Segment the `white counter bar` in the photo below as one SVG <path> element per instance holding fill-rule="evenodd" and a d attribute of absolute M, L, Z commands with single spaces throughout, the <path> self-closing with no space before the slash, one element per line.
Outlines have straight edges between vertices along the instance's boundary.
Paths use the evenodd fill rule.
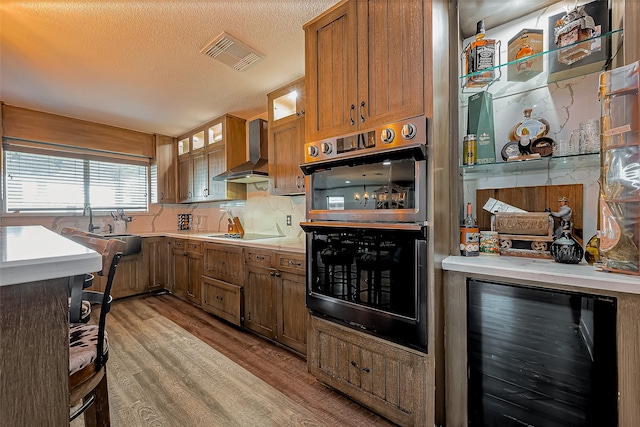
<path fill-rule="evenodd" d="M 462 273 L 487 275 L 502 279 L 514 279 L 582 288 L 589 292 L 606 291 L 634 294 L 640 294 L 640 277 L 636 276 L 616 273 L 601 272 L 584 262 L 577 264 L 568 264 L 558 263 L 552 260 L 506 256 L 481 256 L 474 257 L 450 256 L 444 259 L 442 263 L 442 269 Z"/>
<path fill-rule="evenodd" d="M 0 227 L 0 426 L 69 426 L 69 290 L 79 284 L 81 290 L 84 274 L 101 270 L 102 256 L 41 226 Z"/>
<path fill-rule="evenodd" d="M 99 254 L 85 247 L 41 226 L 14 226 L 0 228 L 0 286 L 51 279 L 61 277 L 67 277 L 90 272 L 99 271 L 102 267 L 102 260 Z"/>

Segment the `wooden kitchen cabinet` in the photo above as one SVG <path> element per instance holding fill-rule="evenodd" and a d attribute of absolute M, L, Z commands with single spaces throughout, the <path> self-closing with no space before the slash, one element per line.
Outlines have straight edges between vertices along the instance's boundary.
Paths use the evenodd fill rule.
<path fill-rule="evenodd" d="M 306 307 L 306 261 L 305 254 L 277 253 L 276 264 L 281 276 L 276 276 L 276 305 L 277 337 L 278 341 L 302 354 L 307 355 L 307 329 L 310 317 L 309 311 Z"/>
<path fill-rule="evenodd" d="M 201 305 L 201 277 L 203 274 L 203 243 L 195 241 L 187 241 L 187 247 L 186 254 L 188 262 L 188 279 L 186 293 L 186 299 L 197 305 Z"/>
<path fill-rule="evenodd" d="M 133 255 L 123 256 L 118 264 L 111 288 L 111 295 L 114 299 L 126 297 L 143 293 L 146 291 L 145 280 L 143 253 Z M 106 275 L 100 276 L 95 275 L 94 282 L 94 289 L 104 292 L 107 279 Z"/>
<path fill-rule="evenodd" d="M 192 188 L 193 186 L 193 170 L 191 158 L 189 155 L 183 155 L 178 161 L 178 202 L 188 202 L 192 200 L 193 196 Z"/>
<path fill-rule="evenodd" d="M 242 248 L 230 245 L 213 243 L 204 243 L 204 272 L 201 280 L 202 284 L 202 308 L 206 311 L 239 326 L 243 324 L 243 290 L 242 285 L 244 276 L 242 252 Z"/>
<path fill-rule="evenodd" d="M 175 139 L 164 135 L 155 135 L 155 157 L 153 165 L 156 169 L 157 203 L 177 203 L 177 152 Z"/>
<path fill-rule="evenodd" d="M 143 266 L 143 272 L 146 276 L 146 280 L 142 280 L 145 285 L 145 291 L 152 291 L 167 288 L 169 283 L 168 279 L 169 271 L 167 267 L 169 258 L 169 250 L 165 237 L 148 237 L 143 239 L 142 244 Z"/>
<path fill-rule="evenodd" d="M 170 265 L 171 285 L 170 290 L 173 294 L 181 298 L 186 298 L 186 283 L 188 279 L 188 264 L 185 251 L 186 245 L 186 240 L 172 239 L 170 246 L 170 259 L 171 257 Z"/>
<path fill-rule="evenodd" d="M 306 141 L 316 141 L 425 114 L 424 85 L 425 38 L 424 24 L 431 21 L 426 18 L 423 0 L 410 0 L 389 2 L 385 0 L 351 0 L 339 4 L 304 26 L 305 32 L 305 67 L 307 83 Z"/>
<path fill-rule="evenodd" d="M 181 154 L 178 161 L 178 202 L 185 203 L 222 200 L 231 200 L 246 199 L 246 185 L 238 183 L 232 183 L 213 181 L 212 178 L 246 160 L 246 131 L 245 120 L 231 115 L 224 115 L 209 122 L 177 138 L 186 147 L 178 150 Z"/>
<path fill-rule="evenodd" d="M 269 161 L 270 195 L 292 195 L 304 193 L 304 177 L 299 166 L 304 160 L 305 128 L 305 106 L 304 101 L 305 79 L 301 78 L 268 94 L 269 142 Z"/>
<path fill-rule="evenodd" d="M 245 327 L 269 338 L 277 341 L 301 353 L 306 355 L 306 333 L 308 314 L 305 304 L 306 292 L 304 254 L 288 254 L 250 248 L 245 248 L 245 272 L 246 276 L 244 293 L 245 301 Z"/>
<path fill-rule="evenodd" d="M 174 239 L 172 243 L 171 255 L 172 291 L 176 296 L 183 298 L 197 305 L 201 305 L 201 277 L 203 273 L 203 261 L 202 242 L 185 240 Z"/>
<path fill-rule="evenodd" d="M 428 358 L 420 353 L 361 332 L 312 316 L 310 329 L 308 363 L 310 373 L 326 384 L 385 417 L 399 425 L 408 426 L 427 426 L 427 420 L 433 419 L 434 403 L 433 395 L 428 396 L 428 390 L 434 390 L 433 386 L 428 386 L 427 372 L 433 368 L 428 366 Z"/>

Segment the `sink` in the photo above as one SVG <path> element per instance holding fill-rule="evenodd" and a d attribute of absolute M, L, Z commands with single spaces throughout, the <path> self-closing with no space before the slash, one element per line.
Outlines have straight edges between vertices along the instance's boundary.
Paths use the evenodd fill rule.
<path fill-rule="evenodd" d="M 142 240 L 141 236 L 132 234 L 125 234 L 107 234 L 101 235 L 106 239 L 117 239 L 122 241 L 125 243 L 125 247 L 123 251 L 123 256 L 132 255 L 140 253 L 142 248 Z"/>

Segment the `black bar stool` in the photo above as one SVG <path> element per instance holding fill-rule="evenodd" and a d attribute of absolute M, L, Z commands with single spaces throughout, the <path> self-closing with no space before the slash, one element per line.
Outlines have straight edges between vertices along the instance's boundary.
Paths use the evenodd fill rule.
<path fill-rule="evenodd" d="M 394 264 L 392 256 L 390 253 L 383 251 L 379 252 L 372 252 L 368 251 L 361 254 L 356 260 L 356 286 L 355 297 L 357 302 L 361 302 L 361 294 L 366 291 L 367 295 L 366 302 L 371 305 L 380 306 L 386 305 L 391 302 L 383 298 L 383 293 L 390 293 L 389 289 L 391 276 L 391 271 Z M 387 279 L 387 285 L 382 284 L 384 279 Z M 366 285 L 366 288 L 362 288 L 363 281 Z M 367 275 L 363 278 L 363 272 Z"/>
<path fill-rule="evenodd" d="M 354 254 L 343 248 L 337 249 L 330 247 L 324 249 L 319 253 L 324 267 L 324 286 L 326 286 L 330 295 L 345 298 L 351 300 L 353 287 L 352 280 L 352 273 L 351 269 L 354 258 Z M 340 285 L 340 289 L 336 290 L 335 286 Z"/>

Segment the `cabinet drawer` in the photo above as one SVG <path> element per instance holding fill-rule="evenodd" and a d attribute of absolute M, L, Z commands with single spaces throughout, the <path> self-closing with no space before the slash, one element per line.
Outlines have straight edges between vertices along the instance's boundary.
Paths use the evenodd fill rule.
<path fill-rule="evenodd" d="M 306 270 L 306 258 L 305 254 L 289 253 L 278 253 L 277 258 L 277 268 L 284 271 L 290 271 L 300 273 L 304 273 Z"/>
<path fill-rule="evenodd" d="M 428 370 L 427 369 L 427 356 L 377 338 L 312 316 L 308 352 L 308 364 L 310 372 L 318 379 L 394 422 L 402 426 L 417 425 L 433 425 L 433 395 L 427 398 L 427 384 L 434 382 L 427 381 Z"/>
<path fill-rule="evenodd" d="M 186 244 L 186 252 L 193 253 L 202 254 L 203 248 L 203 243 L 199 241 L 187 241 Z"/>
<path fill-rule="evenodd" d="M 244 265 L 242 255 L 242 248 L 223 244 L 204 243 L 204 275 L 216 279 L 236 285 L 242 285 L 244 278 Z"/>
<path fill-rule="evenodd" d="M 204 276 L 202 276 L 202 302 L 201 307 L 206 311 L 241 327 L 242 319 L 242 287 L 234 285 Z"/>
<path fill-rule="evenodd" d="M 174 239 L 171 244 L 171 247 L 174 249 L 186 250 L 186 241 L 184 240 L 180 240 Z"/>
<path fill-rule="evenodd" d="M 256 266 L 271 267 L 275 267 L 275 252 L 268 251 L 262 250 L 258 250 L 251 248 L 245 248 L 245 262 Z"/>

